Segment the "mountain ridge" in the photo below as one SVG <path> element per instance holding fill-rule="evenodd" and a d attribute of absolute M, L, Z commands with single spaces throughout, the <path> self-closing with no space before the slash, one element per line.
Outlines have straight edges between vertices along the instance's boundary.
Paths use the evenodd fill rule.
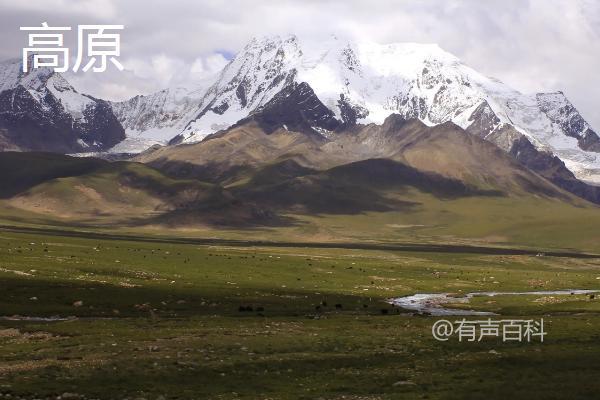
<path fill-rule="evenodd" d="M 592 182 L 600 183 L 600 138 L 561 92 L 524 95 L 495 79 L 486 77 L 465 65 L 456 57 L 433 44 L 402 43 L 383 45 L 370 42 L 354 42 L 333 38 L 314 47 L 303 44 L 295 35 L 253 39 L 238 53 L 217 77 L 200 100 L 193 117 L 181 121 L 182 129 L 172 134 L 178 138 L 170 144 L 198 141 L 260 111 L 269 101 L 282 96 L 294 85 L 308 85 L 315 95 L 340 123 L 381 123 L 389 114 L 398 113 L 406 117 L 417 117 L 429 125 L 451 121 L 471 132 L 487 139 L 509 152 L 514 142 L 523 135 L 537 150 L 557 155 L 578 178 Z"/>
<path fill-rule="evenodd" d="M 125 133 L 121 125 L 113 113 L 109 102 L 80 93 L 72 87 L 66 79 L 51 69 L 45 67 L 23 73 L 21 60 L 10 60 L 0 64 L 0 144 L 5 141 L 4 150 L 49 151 L 64 153 L 71 153 L 97 151 L 106 151 L 124 139 Z"/>
<path fill-rule="evenodd" d="M 313 132 L 292 131 L 282 128 L 273 131 L 268 130 L 253 117 L 229 129 L 210 136 L 201 142 L 161 148 L 140 155 L 137 160 L 159 169 L 173 177 L 203 179 L 233 187 L 246 184 L 246 176 L 268 165 L 292 159 L 303 169 L 322 171 L 348 164 L 371 159 L 387 159 L 427 173 L 436 174 L 447 179 L 456 180 L 476 190 L 526 194 L 531 191 L 544 195 L 569 199 L 568 195 L 545 178 L 531 171 L 509 154 L 488 141 L 468 133 L 452 122 L 429 127 L 416 118 L 408 119 L 393 113 L 381 124 L 355 125 L 332 132 L 328 137 L 318 136 Z"/>

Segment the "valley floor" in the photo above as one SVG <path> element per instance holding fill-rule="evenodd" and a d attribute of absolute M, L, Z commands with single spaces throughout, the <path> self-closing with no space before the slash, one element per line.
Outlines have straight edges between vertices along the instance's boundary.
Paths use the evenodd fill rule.
<path fill-rule="evenodd" d="M 40 399 L 73 398 L 104 399 L 353 399 L 590 399 L 600 390 L 597 377 L 600 366 L 600 300 L 584 294 L 563 297 L 531 296 L 474 299 L 468 307 L 500 313 L 499 318 L 544 318 L 547 335 L 543 343 L 504 343 L 496 338 L 476 343 L 434 341 L 430 331 L 437 317 L 413 315 L 386 302 L 389 298 L 418 293 L 496 291 L 525 291 L 563 289 L 600 289 L 600 258 L 564 254 L 560 257 L 510 251 L 489 252 L 442 248 L 343 248 L 310 246 L 275 246 L 264 244 L 181 242 L 177 240 L 151 241 L 125 237 L 70 235 L 68 228 L 63 233 L 1 229 L 0 242 L 0 398 Z"/>

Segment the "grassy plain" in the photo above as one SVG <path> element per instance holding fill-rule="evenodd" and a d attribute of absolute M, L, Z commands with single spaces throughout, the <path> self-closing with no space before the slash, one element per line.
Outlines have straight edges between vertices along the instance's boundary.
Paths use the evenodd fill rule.
<path fill-rule="evenodd" d="M 0 315 L 21 317 L 0 319 L 0 398 L 28 398 L 167 399 L 502 399 L 593 399 L 600 389 L 600 300 L 583 296 L 568 296 L 557 302 L 540 296 L 473 299 L 467 307 L 500 312 L 502 317 L 544 318 L 548 334 L 543 343 L 504 343 L 493 338 L 479 343 L 438 342 L 431 337 L 431 325 L 439 318 L 412 315 L 385 302 L 389 298 L 421 292 L 525 291 L 574 288 L 599 289 L 600 259 L 526 255 L 427 251 L 253 246 L 219 243 L 208 245 L 95 237 L 91 238 L 0 230 Z M 38 319 L 58 316 L 66 320 L 46 321 Z"/>

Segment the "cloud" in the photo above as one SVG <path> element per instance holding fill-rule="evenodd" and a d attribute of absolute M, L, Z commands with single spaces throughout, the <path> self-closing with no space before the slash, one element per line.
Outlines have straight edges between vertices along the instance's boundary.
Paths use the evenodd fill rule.
<path fill-rule="evenodd" d="M 204 57 L 198 57 L 190 65 L 186 65 L 183 69 L 179 71 L 179 74 L 174 76 L 171 82 L 171 86 L 184 86 L 187 84 L 191 84 L 199 82 L 214 76 L 222 70 L 229 61 L 222 53 L 215 53 Z"/>
<path fill-rule="evenodd" d="M 3 39 L 0 56 L 6 58 L 18 56 L 26 38 L 18 28 L 25 25 L 37 25 L 46 20 L 50 25 L 94 23 L 124 24 L 126 28 L 122 35 L 122 61 L 127 71 L 120 74 L 108 73 L 101 77 L 75 76 L 75 82 L 94 94 L 105 93 L 121 98 L 129 94 L 145 93 L 165 87 L 203 79 L 221 68 L 230 56 L 240 50 L 252 36 L 293 33 L 309 40 L 320 40 L 331 33 L 386 43 L 405 41 L 435 43 L 456 55 L 477 70 L 500 79 L 519 90 L 526 92 L 563 90 L 588 120 L 600 131 L 600 75 L 596 72 L 600 54 L 600 2 L 593 0 L 357 0 L 255 0 L 251 2 L 244 0 L 175 0 L 168 2 L 156 0 L 77 0 L 32 0 L 26 1 L 0 0 L 0 35 Z"/>
<path fill-rule="evenodd" d="M 24 1 L 4 0 L 0 0 L 0 9 L 5 9 L 13 11 L 18 11 L 42 15 L 45 13 L 53 14 L 59 12 L 63 14 L 76 14 L 81 16 L 85 15 L 96 18 L 111 18 L 115 17 L 117 9 L 111 0 L 78 0 L 74 1 L 64 0 L 30 0 Z"/>
<path fill-rule="evenodd" d="M 81 72 L 76 73 L 70 72 L 65 73 L 65 77 L 70 81 L 72 85 L 80 91 L 101 98 L 117 101 L 127 99 L 139 94 L 148 94 L 169 87 L 185 87 L 190 89 L 221 71 L 228 61 L 222 54 L 218 53 L 197 57 L 193 62 L 189 63 L 182 59 L 170 57 L 163 53 L 153 56 L 148 60 L 137 58 L 125 58 L 121 60 L 125 69 L 121 71 L 109 68 L 106 72 L 101 73 Z"/>

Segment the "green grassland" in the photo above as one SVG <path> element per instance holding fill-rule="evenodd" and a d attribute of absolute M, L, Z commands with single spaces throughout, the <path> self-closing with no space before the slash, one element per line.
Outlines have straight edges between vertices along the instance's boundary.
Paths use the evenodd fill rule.
<path fill-rule="evenodd" d="M 504 317 L 544 317 L 548 335 L 543 343 L 504 343 L 493 339 L 478 343 L 438 342 L 431 337 L 431 327 L 437 317 L 414 316 L 385 302 L 389 298 L 421 292 L 517 291 L 600 288 L 600 258 L 590 258 L 424 251 L 404 251 L 302 247 L 271 247 L 217 244 L 213 245 L 103 238 L 70 237 L 53 234 L 18 233 L 0 229 L 0 316 L 43 317 L 59 316 L 67 319 L 58 321 L 0 319 L 0 398 L 32 398 L 81 397 L 103 399 L 452 399 L 591 399 L 599 393 L 600 349 L 600 299 L 573 295 L 556 301 L 540 296 L 513 296 L 472 299 L 465 307 L 498 312 Z"/>
<path fill-rule="evenodd" d="M 0 203 L 0 224 L 45 227 L 75 226 L 90 231 L 156 236 L 207 237 L 244 240 L 250 237 L 257 240 L 319 242 L 430 243 L 448 243 L 543 249 L 560 249 L 574 251 L 600 252 L 600 214 L 597 206 L 591 204 L 576 206 L 551 199 L 477 196 L 443 200 L 416 190 L 409 189 L 400 196 L 396 193 L 389 195 L 401 201 L 409 201 L 415 203 L 409 210 L 380 212 L 366 211 L 351 215 L 321 213 L 323 214 L 287 213 L 282 217 L 288 222 L 274 226 L 217 226 L 194 222 L 206 215 L 196 211 L 182 211 L 176 221 L 156 217 L 156 211 L 135 206 L 148 199 L 133 191 L 125 194 L 127 201 L 122 202 L 100 199 L 104 205 L 114 203 L 113 214 L 108 206 L 100 215 L 78 214 L 76 204 L 71 207 L 67 196 L 61 207 L 73 214 L 65 217 L 53 213 L 29 212 Z M 218 194 L 210 190 L 203 199 L 215 198 Z M 72 191 L 75 184 L 66 181 L 64 186 Z M 225 208 L 223 221 L 231 214 Z M 103 182 L 110 181 L 110 176 L 102 176 Z M 52 191 L 58 190 L 55 182 L 51 187 Z M 44 203 L 45 197 L 40 194 L 40 203 Z"/>
<path fill-rule="evenodd" d="M 279 228 L 268 230 L 275 238 L 276 232 L 298 240 L 314 236 L 322 239 L 360 241 L 432 243 L 455 243 L 535 248 L 540 249 L 566 249 L 584 251 L 600 252 L 600 214 L 597 207 L 592 205 L 577 207 L 566 205 L 561 202 L 538 198 L 484 197 L 472 197 L 448 200 L 440 200 L 426 194 L 414 192 L 409 199 L 419 204 L 407 212 L 367 212 L 352 216 L 342 215 L 298 216 L 298 223 L 292 227 Z"/>

